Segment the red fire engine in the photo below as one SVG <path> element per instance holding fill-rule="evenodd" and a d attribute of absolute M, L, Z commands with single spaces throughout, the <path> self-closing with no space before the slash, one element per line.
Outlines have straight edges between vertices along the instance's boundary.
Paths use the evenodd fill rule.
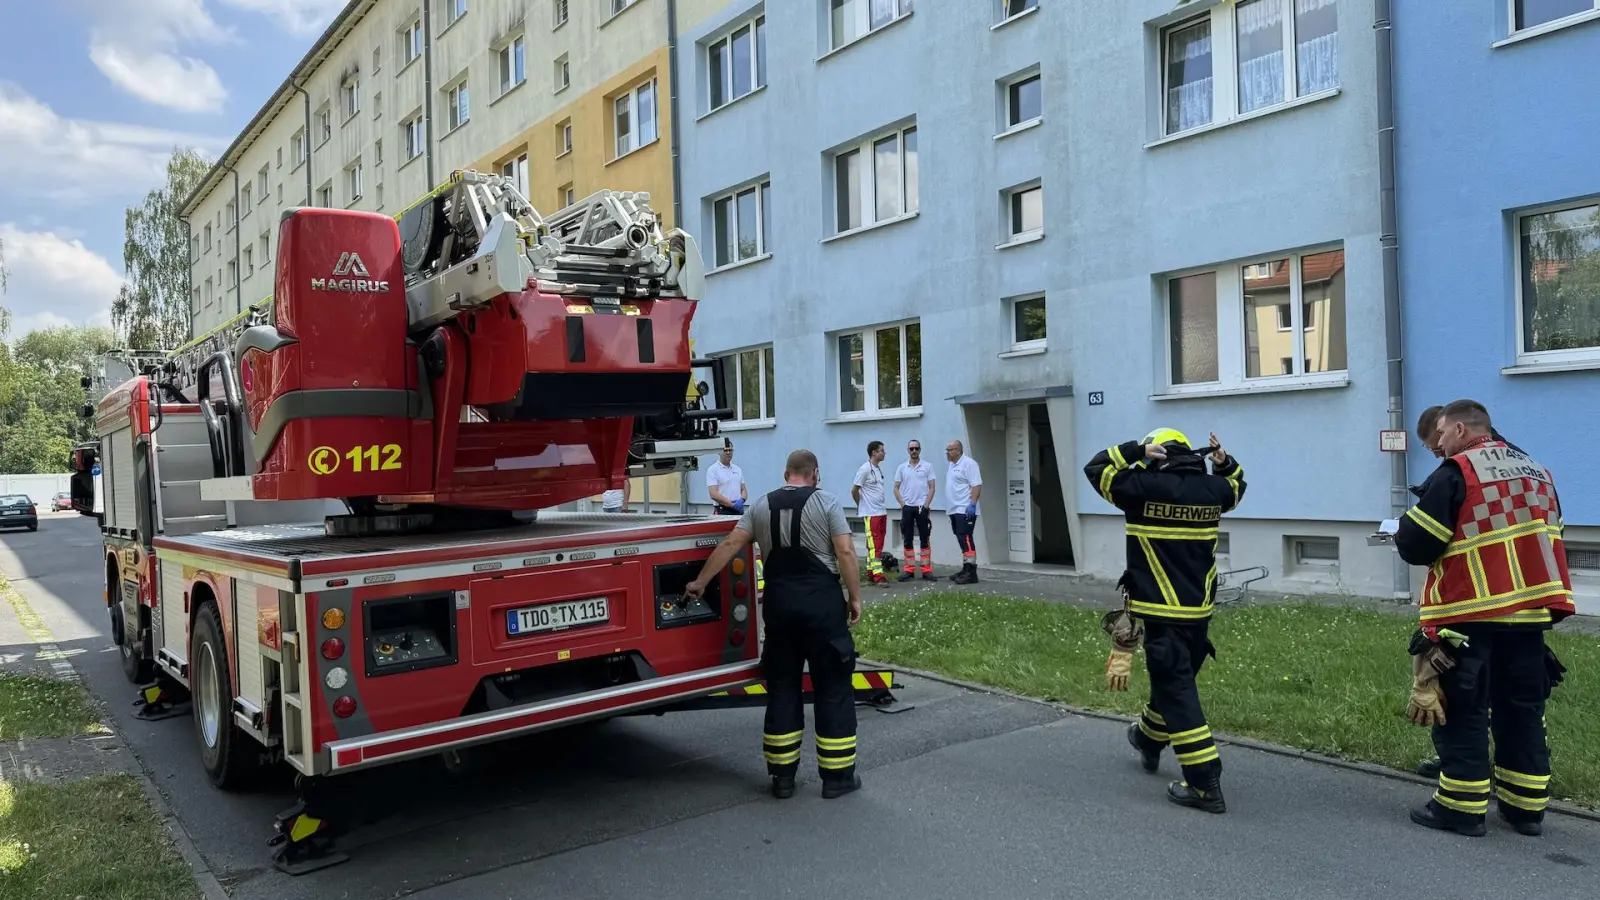
<path fill-rule="evenodd" d="M 275 863 L 295 874 L 342 860 L 317 789 L 327 776 L 574 723 L 666 708 L 761 702 L 755 557 L 736 558 L 700 600 L 684 601 L 682 590 L 734 523 L 730 518 L 556 512 L 553 508 L 621 486 L 624 479 L 688 470 L 719 447 L 723 375 L 718 362 L 691 359 L 688 332 L 703 280 L 696 243 L 679 229 L 665 234 L 645 194 L 602 192 L 543 219 L 505 178 L 464 171 L 395 219 L 356 211 L 298 208 L 282 215 L 274 298 L 109 391 L 93 410 L 99 445 L 74 453 L 75 468 L 100 467 L 100 483 L 75 479 L 76 508 L 99 515 L 105 539 L 107 604 L 128 677 L 143 688 L 141 716 L 156 719 L 191 712 L 204 767 L 217 787 L 232 788 L 259 766 L 282 760 L 297 770 L 301 802 L 277 818 Z M 858 696 L 877 704 L 893 703 L 889 673 L 858 673 Z"/>

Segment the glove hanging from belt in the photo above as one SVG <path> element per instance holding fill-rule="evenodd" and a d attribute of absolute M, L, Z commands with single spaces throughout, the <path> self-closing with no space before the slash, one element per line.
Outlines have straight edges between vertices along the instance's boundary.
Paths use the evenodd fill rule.
<path fill-rule="evenodd" d="M 1438 680 L 1439 676 L 1455 667 L 1457 663 L 1449 648 L 1464 646 L 1468 643 L 1465 636 L 1453 631 L 1429 627 L 1418 629 L 1412 636 L 1410 647 L 1413 663 L 1413 680 L 1406 710 L 1407 719 L 1418 726 L 1438 726 L 1446 724 L 1444 695 Z"/>
<path fill-rule="evenodd" d="M 1106 663 L 1106 678 L 1108 691 L 1128 691 L 1132 668 L 1132 655 L 1137 649 L 1143 630 L 1142 624 L 1125 607 L 1107 612 L 1102 618 L 1101 627 L 1112 639 L 1113 649 Z"/>

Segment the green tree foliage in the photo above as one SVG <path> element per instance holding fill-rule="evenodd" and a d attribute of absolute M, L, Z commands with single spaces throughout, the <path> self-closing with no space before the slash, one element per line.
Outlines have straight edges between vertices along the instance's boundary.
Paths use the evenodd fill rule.
<path fill-rule="evenodd" d="M 0 239 L 0 295 L 4 294 L 7 288 L 9 274 L 5 259 L 4 242 Z M 9 329 L 10 313 L 4 305 L 0 305 L 0 339 L 4 338 Z"/>
<path fill-rule="evenodd" d="M 80 418 L 79 410 L 88 399 L 80 381 L 96 358 L 117 344 L 111 330 L 96 326 L 65 326 L 35 331 L 8 343 L 0 341 L 0 474 L 65 472 L 68 454 L 75 443 L 91 437 L 89 423 Z"/>
<path fill-rule="evenodd" d="M 180 220 L 181 204 L 203 180 L 210 164 L 190 148 L 176 148 L 168 162 L 166 184 L 149 192 L 140 205 L 126 208 L 124 262 L 126 282 L 112 306 L 112 322 L 118 333 L 126 336 L 125 346 L 131 349 L 172 349 L 189 340 L 190 314 L 188 237 L 184 223 Z"/>

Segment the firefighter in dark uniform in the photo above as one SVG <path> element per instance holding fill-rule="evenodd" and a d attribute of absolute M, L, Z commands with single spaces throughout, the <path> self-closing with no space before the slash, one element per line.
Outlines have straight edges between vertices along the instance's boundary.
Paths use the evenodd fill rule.
<path fill-rule="evenodd" d="M 1413 681 L 1407 716 L 1416 724 L 1430 725 L 1441 767 L 1437 789 L 1428 803 L 1410 811 L 1414 823 L 1471 836 L 1483 835 L 1491 793 L 1496 798 L 1499 816 L 1521 834 L 1539 835 L 1549 799 L 1550 763 L 1544 727 L 1544 703 L 1565 669 L 1544 644 L 1544 632 L 1575 611 L 1562 538 L 1563 524 L 1558 496 L 1549 470 L 1495 436 L 1487 411 L 1475 401 L 1461 400 L 1445 406 L 1438 416 L 1437 445 L 1445 460 L 1423 485 L 1421 498 L 1402 519 L 1395 536 L 1395 547 L 1406 562 L 1430 567 L 1420 604 L 1420 627 L 1412 639 Z M 1488 745 L 1490 730 L 1495 741 L 1492 765 Z"/>
<path fill-rule="evenodd" d="M 1151 685 L 1149 702 L 1139 721 L 1129 726 L 1128 739 L 1139 753 L 1145 771 L 1156 772 L 1163 748 L 1172 746 L 1185 778 L 1168 785 L 1168 798 L 1176 804 L 1220 814 L 1227 810 L 1220 784 L 1221 758 L 1204 716 L 1195 679 L 1207 656 L 1216 656 L 1207 634 L 1215 592 L 1216 548 L 1221 516 L 1237 506 L 1246 488 L 1240 465 L 1211 438 L 1212 447 L 1194 451 L 1185 434 L 1163 427 L 1136 441 L 1130 441 L 1098 453 L 1083 470 L 1096 491 L 1125 514 L 1127 568 L 1119 584 L 1125 597 L 1124 608 L 1107 614 L 1104 624 L 1115 645 L 1107 666 L 1108 687 L 1126 691 L 1133 653 L 1141 633 Z M 1212 472 L 1205 470 L 1205 453 L 1211 455 Z"/>
<path fill-rule="evenodd" d="M 862 787 L 856 768 L 857 726 L 852 682 L 856 653 L 850 630 L 861 618 L 859 567 L 850 528 L 837 497 L 818 488 L 818 462 L 812 451 L 796 450 L 788 456 L 783 487 L 757 499 L 684 591 L 688 597 L 701 597 L 709 581 L 754 538 L 760 550 L 764 583 L 762 606 L 765 628 L 761 663 L 768 693 L 762 745 L 774 796 L 783 799 L 793 796 L 804 734 L 802 679 L 808 665 L 813 689 L 817 761 L 824 799 L 833 799 Z"/>

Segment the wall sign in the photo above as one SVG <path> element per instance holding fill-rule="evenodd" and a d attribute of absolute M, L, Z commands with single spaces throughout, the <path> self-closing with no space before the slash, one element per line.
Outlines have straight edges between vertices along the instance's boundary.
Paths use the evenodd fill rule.
<path fill-rule="evenodd" d="M 1380 449 L 1384 452 L 1392 452 L 1405 453 L 1408 448 L 1408 433 L 1404 430 L 1380 430 Z"/>
<path fill-rule="evenodd" d="M 1102 406 L 1104 403 L 1104 396 L 1103 392 L 1095 391 L 1088 392 L 1088 405 L 1092 407 L 1095 406 Z"/>

